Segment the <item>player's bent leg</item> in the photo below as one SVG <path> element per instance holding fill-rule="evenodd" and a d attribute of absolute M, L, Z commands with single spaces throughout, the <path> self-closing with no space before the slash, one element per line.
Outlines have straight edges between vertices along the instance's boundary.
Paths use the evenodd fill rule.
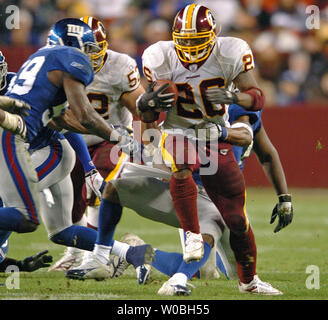
<path fill-rule="evenodd" d="M 256 247 L 254 237 L 251 230 L 245 208 L 246 200 L 246 194 L 244 178 L 236 162 L 233 154 L 231 145 L 225 144 L 219 144 L 219 149 L 223 148 L 225 152 L 218 152 L 217 155 L 221 170 L 218 170 L 216 174 L 212 175 L 207 175 L 201 176 L 203 183 L 208 195 L 220 212 L 226 225 L 230 231 L 230 244 L 236 259 L 238 274 L 240 281 L 244 283 L 249 283 L 253 278 L 256 273 Z M 221 181 L 218 185 L 217 181 Z"/>
<path fill-rule="evenodd" d="M 0 194 L 5 206 L 0 208 L 0 229 L 10 231 L 14 231 L 22 233 L 29 232 L 33 232 L 37 227 L 39 223 L 38 217 L 39 209 L 38 178 L 29 153 L 23 140 L 19 137 L 7 131 L 0 128 L 0 138 L 2 142 L 0 145 L 0 165 L 1 175 Z"/>
<path fill-rule="evenodd" d="M 171 167 L 173 173 L 170 182 L 170 191 L 175 209 L 182 229 L 189 234 L 186 244 L 184 259 L 188 262 L 195 260 L 198 261 L 202 258 L 204 252 L 203 243 L 200 233 L 197 208 L 197 187 L 192 177 L 192 173 L 195 167 L 199 164 L 197 152 L 195 146 L 186 137 L 179 135 L 169 135 L 164 133 L 161 140 L 161 150 L 163 159 L 166 164 Z"/>

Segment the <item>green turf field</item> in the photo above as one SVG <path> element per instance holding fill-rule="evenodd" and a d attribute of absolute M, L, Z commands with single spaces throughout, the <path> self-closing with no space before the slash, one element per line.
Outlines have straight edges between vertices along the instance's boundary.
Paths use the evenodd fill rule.
<path fill-rule="evenodd" d="M 237 281 L 227 280 L 223 276 L 217 280 L 202 280 L 194 279 L 190 282 L 195 286 L 190 297 L 163 297 L 156 295 L 157 291 L 168 278 L 153 269 L 150 283 L 144 286 L 138 285 L 134 270 L 131 266 L 120 279 L 110 279 L 100 282 L 90 280 L 82 282 L 66 279 L 62 273 L 56 272 L 48 272 L 44 269 L 31 273 L 20 273 L 19 289 L 7 289 L 8 274 L 0 274 L 0 299 L 38 299 L 119 300 L 148 300 L 157 299 L 202 300 L 277 299 L 297 300 L 301 299 L 312 300 L 328 299 L 328 190 L 316 189 L 295 189 L 291 190 L 293 196 L 294 220 L 292 224 L 278 233 L 273 233 L 274 226 L 269 224 L 270 216 L 276 200 L 273 190 L 262 188 L 257 189 L 249 188 L 247 198 L 248 214 L 252 224 L 257 243 L 258 255 L 257 271 L 261 279 L 269 282 L 285 293 L 281 296 L 265 297 L 238 293 Z M 139 217 L 133 212 L 126 210 L 117 230 L 117 239 L 126 232 L 134 232 L 155 247 L 171 251 L 180 251 L 180 242 L 177 230 Z M 53 256 L 55 261 L 59 258 L 64 248 L 49 241 L 42 225 L 36 232 L 23 235 L 14 234 L 10 239 L 9 257 L 22 258 L 47 248 Z M 311 274 L 306 273 L 307 267 L 312 265 L 317 266 L 319 271 L 320 289 L 307 289 L 306 281 Z M 307 283 L 314 284 L 310 277 Z"/>

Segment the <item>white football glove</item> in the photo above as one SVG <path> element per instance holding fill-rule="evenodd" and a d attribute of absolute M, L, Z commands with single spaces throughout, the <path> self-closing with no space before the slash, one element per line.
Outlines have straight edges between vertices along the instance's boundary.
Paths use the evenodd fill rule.
<path fill-rule="evenodd" d="M 23 101 L 11 98 L 7 96 L 0 96 L 0 108 L 10 113 L 17 114 L 23 116 L 28 116 L 28 110 L 32 109 L 31 108 L 28 104 Z"/>
<path fill-rule="evenodd" d="M 86 188 L 86 198 L 89 199 L 91 198 L 93 192 L 99 198 L 101 198 L 102 194 L 102 192 L 106 184 L 105 180 L 103 178 L 96 169 L 92 169 L 92 170 L 88 172 L 85 174 Z"/>
<path fill-rule="evenodd" d="M 3 128 L 15 134 L 19 134 L 24 141 L 26 137 L 27 130 L 24 119 L 20 115 L 14 114 L 12 114 L 6 111 L 3 111 L 4 115 L 4 119 L 0 125 Z"/>

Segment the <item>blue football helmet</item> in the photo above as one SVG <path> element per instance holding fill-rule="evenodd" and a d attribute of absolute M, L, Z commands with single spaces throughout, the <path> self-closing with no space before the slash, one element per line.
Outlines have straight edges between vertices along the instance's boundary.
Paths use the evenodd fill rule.
<path fill-rule="evenodd" d="M 47 43 L 49 45 L 54 45 L 69 46 L 77 48 L 87 55 L 101 51 L 97 43 L 92 30 L 88 25 L 82 21 L 78 19 L 72 18 L 66 18 L 59 21 L 52 26 L 49 32 Z"/>
<path fill-rule="evenodd" d="M 5 62 L 5 58 L 1 51 L 0 52 L 0 90 L 1 90 L 5 88 L 7 83 L 6 79 L 7 73 L 7 63 Z"/>

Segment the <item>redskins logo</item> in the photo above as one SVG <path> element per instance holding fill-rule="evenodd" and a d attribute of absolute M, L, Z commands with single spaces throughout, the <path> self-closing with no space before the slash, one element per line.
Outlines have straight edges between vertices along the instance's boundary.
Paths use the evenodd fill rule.
<path fill-rule="evenodd" d="M 207 10 L 206 15 L 208 21 L 211 26 L 214 27 L 216 24 L 215 19 L 210 10 Z"/>
<path fill-rule="evenodd" d="M 98 23 L 98 29 L 102 35 L 104 39 L 105 37 L 106 39 L 106 31 L 104 26 L 99 20 Z"/>

